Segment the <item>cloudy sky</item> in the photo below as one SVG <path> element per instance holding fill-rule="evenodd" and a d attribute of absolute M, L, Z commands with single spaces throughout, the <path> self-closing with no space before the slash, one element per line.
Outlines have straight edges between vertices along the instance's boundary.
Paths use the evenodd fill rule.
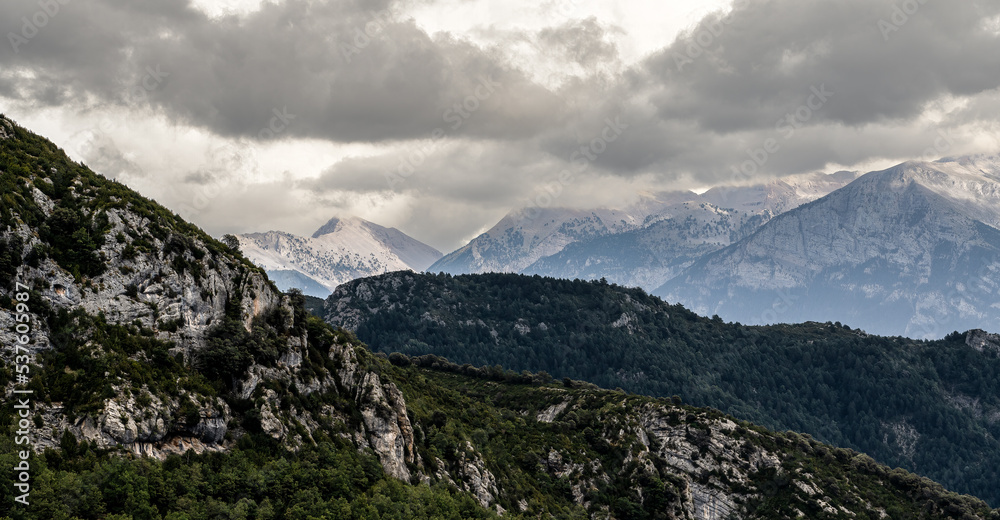
<path fill-rule="evenodd" d="M 43 0 L 0 3 L 0 111 L 55 141 L 73 157 L 163 203 L 214 234 L 278 229 L 308 235 L 333 215 L 355 215 L 398 228 L 447 252 L 492 225 L 512 208 L 540 203 L 566 206 L 623 205 L 643 191 L 703 188 L 720 183 L 754 182 L 795 173 L 880 168 L 904 160 L 1000 151 L 1000 2 L 925 0 L 678 0 L 662 3 L 634 0 L 264 0 Z"/>

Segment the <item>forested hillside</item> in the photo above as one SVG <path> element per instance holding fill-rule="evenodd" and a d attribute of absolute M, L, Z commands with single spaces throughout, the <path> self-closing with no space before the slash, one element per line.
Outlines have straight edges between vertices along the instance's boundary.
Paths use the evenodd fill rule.
<path fill-rule="evenodd" d="M 311 433 L 312 441 L 294 448 L 264 431 L 251 405 L 234 419 L 242 425 L 238 439 L 225 452 L 172 454 L 160 459 L 136 457 L 64 434 L 58 445 L 32 457 L 35 490 L 29 509 L 14 504 L 9 485 L 0 490 L 4 519 L 290 519 L 483 519 L 502 518 L 607 519 L 760 519 L 827 518 L 999 520 L 1000 514 L 978 499 L 952 493 L 926 478 L 879 465 L 868 456 L 822 444 L 804 434 L 776 434 L 709 410 L 614 391 L 598 390 L 576 381 L 551 382 L 542 374 L 525 374 L 457 366 L 440 358 L 393 356 L 390 363 L 354 346 L 360 359 L 403 393 L 412 422 L 415 453 L 427 465 L 407 483 L 388 474 L 376 453 L 359 449 L 349 437 L 351 424 L 336 424 Z M 339 410 L 352 405 L 334 397 L 304 397 L 291 390 L 280 398 L 291 411 L 330 402 Z M 14 462 L 14 444 L 6 432 L 0 438 L 5 481 Z M 14 417 L 4 408 L 0 422 L 7 433 Z M 250 404 L 225 396 L 237 406 Z"/>
<path fill-rule="evenodd" d="M 873 336 L 838 323 L 750 327 L 697 316 L 679 305 L 668 304 L 641 291 L 600 283 L 500 274 L 451 276 L 396 273 L 352 282 L 340 288 L 326 301 L 326 321 L 350 329 L 377 351 L 442 355 L 458 363 L 501 366 L 516 370 L 543 370 L 558 378 L 567 377 L 654 396 L 680 396 L 686 403 L 711 407 L 770 428 L 806 432 L 823 441 L 865 452 L 884 464 L 903 467 L 1000 505 L 1000 456 L 1000 338 L 979 331 L 950 335 L 947 339 L 933 342 Z"/>

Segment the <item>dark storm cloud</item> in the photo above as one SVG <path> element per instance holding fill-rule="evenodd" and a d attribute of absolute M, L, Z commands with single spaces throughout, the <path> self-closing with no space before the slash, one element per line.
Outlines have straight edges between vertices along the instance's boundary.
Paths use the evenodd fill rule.
<path fill-rule="evenodd" d="M 418 198 L 431 197 L 465 201 L 471 203 L 509 203 L 529 190 L 533 182 L 558 172 L 559 164 L 538 151 L 529 149 L 524 144 L 501 141 L 484 141 L 476 142 L 461 140 L 441 145 L 431 153 L 420 155 L 420 145 L 372 157 L 344 159 L 324 172 L 316 179 L 302 182 L 298 186 L 318 194 L 339 191 L 345 191 L 357 193 L 384 192 L 410 195 Z M 400 176 L 400 165 L 410 165 Z"/>
<path fill-rule="evenodd" d="M 144 105 L 176 121 L 242 140 L 300 137 L 330 141 L 381 143 L 383 155 L 344 160 L 327 168 L 318 179 L 296 185 L 316 196 L 338 197 L 337 192 L 388 198 L 393 192 L 423 199 L 418 212 L 476 203 L 491 215 L 580 159 L 579 149 L 595 150 L 577 165 L 594 174 L 628 177 L 652 174 L 665 182 L 690 176 L 707 183 L 813 171 L 831 163 L 850 164 L 882 158 L 915 158 L 946 132 L 974 123 L 996 129 L 1000 79 L 1000 4 L 994 0 L 947 2 L 940 0 L 738 0 L 726 16 L 712 15 L 649 57 L 623 71 L 616 43 L 617 28 L 597 19 L 559 20 L 550 28 L 506 36 L 567 63 L 549 90 L 528 79 L 538 74 L 496 48 L 481 47 L 449 34 L 428 35 L 391 2 L 289 0 L 241 17 L 210 18 L 183 2 L 100 0 L 63 4 L 29 39 L 22 19 L 37 17 L 38 3 L 0 3 L 0 29 L 19 37 L 0 45 L 0 95 L 39 105 L 65 106 Z M 427 140 L 437 143 L 400 183 L 387 179 Z M 960 102 L 933 125 L 917 117 L 941 98 Z M 732 176 L 770 142 L 776 145 L 746 176 Z M 195 186 L 206 182 L 205 172 L 179 180 Z M 602 142 L 610 125 L 622 131 Z"/>
<path fill-rule="evenodd" d="M 128 2 L 97 0 L 85 3 L 70 2 L 38 29 L 25 29 L 32 38 L 20 38 L 22 16 L 31 21 L 38 5 L 6 2 L 0 8 L 0 17 L 15 36 L 0 49 L 0 61 L 6 65 L 0 75 L 0 91 L 13 91 L 40 104 L 59 105 L 93 96 L 110 102 L 149 102 L 180 122 L 202 126 L 222 135 L 250 137 L 294 136 L 315 137 L 344 142 L 426 137 L 436 128 L 466 122 L 468 112 L 476 112 L 476 118 L 454 128 L 456 134 L 508 137 L 531 134 L 559 117 L 560 101 L 516 70 L 503 66 L 476 46 L 444 36 L 434 40 L 384 2 L 315 2 L 299 0 L 263 5 L 261 10 L 242 18 L 210 19 L 181 2 Z"/>
<path fill-rule="evenodd" d="M 985 18 L 1000 14 L 1000 3 L 989 1 L 947 2 L 928 0 L 887 1 L 849 0 L 834 2 L 790 0 L 742 0 L 726 18 L 710 17 L 644 65 L 660 117 L 689 119 L 708 131 L 731 132 L 768 124 L 774 112 L 797 106 L 811 86 L 825 85 L 836 93 L 838 101 L 827 106 L 813 123 L 830 122 L 858 125 L 890 119 L 906 120 L 920 114 L 923 104 L 941 95 L 972 96 L 1000 85 L 1000 38 L 982 24 Z"/>
<path fill-rule="evenodd" d="M 624 175 L 658 172 L 665 180 L 687 172 L 708 182 L 728 181 L 733 168 L 750 158 L 746 150 L 758 149 L 772 138 L 779 149 L 755 168 L 772 176 L 823 168 L 826 163 L 887 157 L 911 157 L 925 149 L 927 140 L 933 141 L 939 130 L 915 123 L 928 105 L 942 98 L 969 98 L 980 111 L 953 112 L 942 124 L 950 128 L 998 117 L 994 102 L 977 102 L 977 98 L 993 98 L 1000 83 L 1000 37 L 993 22 L 1000 11 L 1000 3 L 984 1 L 953 3 L 930 0 L 850 0 L 839 2 L 788 0 L 737 0 L 727 16 L 712 15 L 624 75 L 618 85 L 604 91 L 580 89 L 579 99 L 590 97 L 591 113 L 578 113 L 562 125 L 566 128 L 593 128 L 593 121 L 619 113 L 633 126 L 598 162 Z M 565 146 L 571 135 L 546 135 L 554 153 Z M 870 131 L 884 139 L 875 151 L 863 133 Z M 897 135 L 879 130 L 887 125 L 901 128 Z"/>
<path fill-rule="evenodd" d="M 553 51 L 560 50 L 564 57 L 585 67 L 591 67 L 600 63 L 614 61 L 618 56 L 617 46 L 606 38 L 607 30 L 592 16 L 584 20 L 568 22 L 558 27 L 548 28 L 539 32 L 538 37 L 539 41 L 544 47 Z M 618 28 L 616 32 L 622 31 Z"/>

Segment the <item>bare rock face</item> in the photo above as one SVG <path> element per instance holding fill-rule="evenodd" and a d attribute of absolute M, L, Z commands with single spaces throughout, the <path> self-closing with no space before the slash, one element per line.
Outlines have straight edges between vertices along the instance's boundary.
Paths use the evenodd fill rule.
<path fill-rule="evenodd" d="M 789 451 L 817 454 L 829 449 L 807 436 L 787 432 L 780 440 L 774 434 L 738 423 L 719 413 L 650 401 L 640 403 L 623 397 L 620 406 L 604 403 L 600 407 L 605 426 L 603 432 L 597 432 L 601 443 L 628 450 L 621 464 L 555 445 L 538 462 L 539 468 L 566 482 L 577 504 L 587 509 L 591 518 L 606 518 L 609 513 L 606 507 L 587 502 L 588 491 L 613 482 L 636 482 L 648 478 L 658 479 L 665 487 L 667 499 L 656 503 L 663 518 L 710 520 L 728 520 L 759 517 L 753 513 L 767 489 L 784 489 L 803 511 L 817 507 L 838 518 L 862 517 L 857 508 L 849 510 L 829 498 L 829 485 L 803 468 L 788 469 Z M 590 405 L 583 399 L 558 400 L 536 416 L 539 422 L 587 409 Z M 858 503 L 860 511 L 874 518 L 883 517 L 878 508 L 861 499 Z M 848 481 L 837 491 L 853 496 L 865 496 L 865 492 Z M 875 466 L 874 461 L 863 455 L 854 454 L 852 463 L 858 467 Z M 468 468 L 461 477 L 476 483 L 475 472 Z M 489 494 L 475 491 L 476 487 L 466 487 L 484 500 Z M 644 501 L 642 489 L 637 489 L 636 502 Z M 488 476 L 479 480 L 489 489 Z M 826 451 L 824 456 L 835 457 L 832 451 Z"/>
<path fill-rule="evenodd" d="M 280 412 L 277 404 L 278 398 L 276 393 L 269 389 L 265 391 L 265 402 L 261 407 L 261 426 L 264 432 L 276 439 L 283 439 L 286 435 L 288 430 L 280 418 Z"/>
<path fill-rule="evenodd" d="M 495 476 L 487 467 L 481 455 L 470 442 L 466 442 L 466 448 L 460 457 L 459 464 L 459 475 L 462 480 L 462 488 L 471 493 L 482 506 L 487 507 L 494 502 L 495 498 L 499 493 Z"/>
<path fill-rule="evenodd" d="M 968 332 L 966 336 L 966 344 L 980 352 L 993 352 L 1000 356 L 1000 334 L 993 334 L 979 329 L 975 329 Z"/>
<path fill-rule="evenodd" d="M 377 456 L 388 474 L 408 482 L 413 474 L 410 467 L 420 463 L 415 450 L 414 430 L 407 413 L 406 403 L 401 391 L 394 383 L 384 381 L 377 373 L 363 369 L 353 345 L 346 343 L 334 343 L 327 355 L 338 369 L 318 377 L 304 379 L 298 371 L 304 357 L 298 345 L 306 343 L 307 339 L 292 336 L 276 367 L 251 366 L 244 378 L 236 383 L 234 391 L 240 399 L 250 399 L 255 395 L 262 396 L 261 415 L 261 426 L 266 433 L 292 447 L 311 440 L 296 435 L 291 425 L 300 424 L 309 436 L 318 429 L 323 419 L 345 422 L 348 418 L 331 407 L 318 418 L 294 408 L 284 411 L 280 408 L 278 394 L 269 388 L 260 393 L 257 389 L 266 382 L 275 381 L 295 389 L 301 395 L 332 392 L 356 403 L 363 419 L 360 430 L 351 436 L 360 449 L 370 448 Z"/>
<path fill-rule="evenodd" d="M 163 460 L 171 453 L 183 453 L 182 447 L 194 449 L 199 453 L 206 451 L 220 451 L 227 448 L 225 441 L 231 411 L 223 400 L 216 398 L 203 404 L 198 402 L 198 397 L 185 392 L 179 397 L 166 402 L 144 391 L 139 397 L 123 393 L 105 402 L 103 411 L 96 416 L 90 415 L 77 418 L 71 423 L 60 403 L 40 407 L 44 426 L 37 431 L 36 450 L 58 447 L 63 432 L 68 431 L 76 436 L 78 440 L 91 442 L 102 448 L 121 447 L 137 455 L 153 457 Z M 197 411 L 189 417 L 181 414 L 182 408 L 186 403 L 187 409 Z"/>
<path fill-rule="evenodd" d="M 413 429 L 406 412 L 406 406 L 402 394 L 393 383 L 383 383 L 378 375 L 369 371 L 364 377 L 359 388 L 361 409 L 364 420 L 366 438 L 370 447 L 375 451 L 387 473 L 401 480 L 408 481 L 412 475 L 407 464 L 416 462 L 415 455 Z"/>
<path fill-rule="evenodd" d="M 254 275 L 245 278 L 240 289 L 244 297 L 242 301 L 242 314 L 245 327 L 249 331 L 253 319 L 262 315 L 264 311 L 277 307 L 282 303 L 281 294 L 275 290 L 265 277 L 255 272 Z"/>
<path fill-rule="evenodd" d="M 205 347 L 205 333 L 224 319 L 227 301 L 241 297 L 241 319 L 248 331 L 253 320 L 272 308 L 289 305 L 262 273 L 209 245 L 196 236 L 173 233 L 149 233 L 153 223 L 126 203 L 104 209 L 109 229 L 97 254 L 107 265 L 102 274 L 89 278 L 69 273 L 49 257 L 34 264 L 23 262 L 19 267 L 18 280 L 32 285 L 55 311 L 80 309 L 93 316 L 100 315 L 109 324 L 134 326 L 153 331 L 155 339 L 174 343 L 170 355 L 181 354 L 189 364 L 192 354 Z M 44 427 L 36 447 L 56 446 L 64 430 L 103 447 L 119 446 L 134 453 L 158 457 L 185 449 L 206 450 L 223 449 L 231 412 L 222 399 L 184 393 L 168 399 L 143 391 L 136 396 L 122 387 L 115 398 L 104 400 L 101 412 L 69 421 L 58 402 L 44 409 Z M 18 238 L 23 246 L 23 255 L 44 243 L 37 232 L 21 222 L 2 234 L 2 238 Z M 32 341 L 28 347 L 33 357 L 51 347 L 45 321 L 38 315 L 31 316 Z M 32 200 L 47 218 L 51 215 L 57 203 L 31 184 Z M 282 359 L 289 362 L 299 359 L 304 339 L 296 337 L 297 346 Z M 0 342 L 13 344 L 13 326 L 0 329 Z M 82 199 L 89 196 L 86 189 L 79 181 L 69 189 Z M 14 325 L 12 314 L 0 312 L 0 325 Z"/>
<path fill-rule="evenodd" d="M 708 520 L 732 519 L 751 496 L 733 492 L 734 488 L 747 488 L 752 474 L 767 468 L 780 468 L 780 461 L 777 456 L 750 444 L 746 444 L 728 435 L 738 425 L 728 420 L 721 420 L 709 425 L 708 430 L 696 428 L 670 420 L 664 410 L 649 410 L 642 418 L 642 427 L 649 446 L 656 446 L 651 453 L 664 461 L 685 484 L 682 507 L 685 514 L 693 518 Z M 691 477 L 705 474 L 712 475 L 707 481 L 699 482 Z M 726 475 L 728 479 L 724 483 L 717 475 Z"/>
<path fill-rule="evenodd" d="M 206 331 L 224 315 L 226 302 L 237 295 L 242 295 L 242 317 L 248 331 L 252 320 L 268 309 L 281 304 L 281 296 L 262 274 L 223 256 L 214 257 L 205 245 L 198 240 L 171 234 L 163 239 L 147 235 L 139 237 L 148 242 L 151 253 L 136 253 L 137 235 L 151 226 L 150 221 L 131 210 L 113 207 L 106 210 L 110 229 L 98 254 L 104 258 L 108 267 L 102 275 L 80 282 L 50 259 L 42 260 L 37 267 L 21 266 L 20 279 L 25 280 L 45 280 L 41 295 L 56 308 L 81 308 L 92 315 L 103 314 L 109 323 L 122 324 L 137 323 L 156 331 L 158 339 L 176 342 L 178 350 L 187 354 L 202 347 Z M 13 231 L 24 243 L 24 254 L 42 243 L 40 238 L 23 223 Z M 32 193 L 36 203 L 48 217 L 56 204 L 47 196 L 35 187 Z M 178 271 L 175 265 L 179 262 L 194 267 Z"/>
<path fill-rule="evenodd" d="M 553 405 L 538 413 L 536 417 L 536 420 L 547 423 L 552 423 L 566 408 L 570 403 L 568 400 L 561 403 Z"/>

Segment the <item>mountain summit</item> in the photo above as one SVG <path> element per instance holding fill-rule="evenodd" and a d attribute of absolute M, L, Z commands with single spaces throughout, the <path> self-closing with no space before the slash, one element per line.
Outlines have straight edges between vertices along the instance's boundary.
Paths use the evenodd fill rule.
<path fill-rule="evenodd" d="M 776 215 L 823 196 L 853 181 L 859 175 L 854 172 L 840 172 L 833 174 L 817 173 L 798 175 L 747 186 L 713 188 L 702 194 L 686 191 L 666 191 L 641 194 L 636 201 L 621 209 L 530 208 L 513 211 L 486 232 L 431 266 L 428 271 L 454 274 L 496 272 L 535 274 L 571 279 L 606 279 L 611 282 L 653 290 L 678 274 L 702 255 L 722 248 L 748 235 Z"/>
<path fill-rule="evenodd" d="M 746 239 L 705 257 L 656 291 L 656 295 L 686 304 L 697 311 L 747 323 L 841 320 L 875 333 L 919 337 L 940 337 L 954 330 L 996 327 L 1000 312 L 1000 157 L 980 155 L 929 162 L 907 162 L 883 171 L 871 172 L 832 194 L 777 217 Z"/>
<path fill-rule="evenodd" d="M 398 270 L 422 271 L 442 256 L 439 251 L 393 228 L 387 228 L 357 217 L 341 218 L 334 217 L 308 238 L 281 231 L 238 235 L 242 252 L 245 256 L 266 269 L 270 276 L 283 291 L 295 286 L 311 296 L 326 297 L 338 285 L 353 279 Z"/>

